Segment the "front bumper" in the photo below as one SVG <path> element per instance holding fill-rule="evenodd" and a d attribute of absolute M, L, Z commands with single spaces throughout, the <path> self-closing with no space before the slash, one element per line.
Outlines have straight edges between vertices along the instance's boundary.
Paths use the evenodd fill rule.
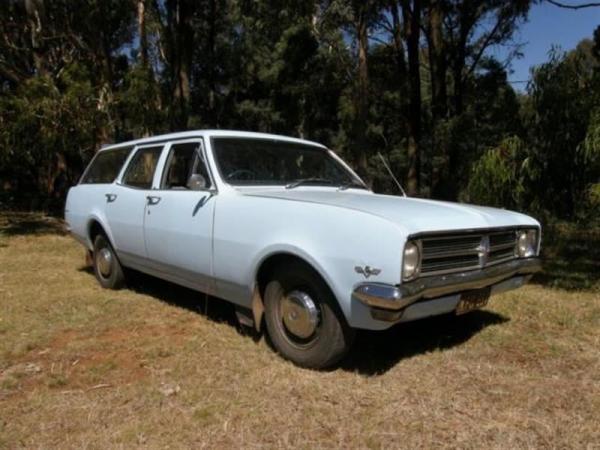
<path fill-rule="evenodd" d="M 515 276 L 529 276 L 541 269 L 541 263 L 539 258 L 529 258 L 525 259 L 517 259 L 504 263 L 477 270 L 430 277 L 426 277 L 399 285 L 392 285 L 380 283 L 361 283 L 353 290 L 353 296 L 367 306 L 380 310 L 399 311 L 422 299 L 432 299 L 459 292 L 492 286 Z"/>

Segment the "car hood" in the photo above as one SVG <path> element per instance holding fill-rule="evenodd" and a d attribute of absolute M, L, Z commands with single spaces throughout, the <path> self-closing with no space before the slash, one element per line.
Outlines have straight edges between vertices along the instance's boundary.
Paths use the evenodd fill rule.
<path fill-rule="evenodd" d="M 251 189 L 242 191 L 244 195 L 256 196 L 277 199 L 321 204 L 351 209 L 378 216 L 386 219 L 396 224 L 408 234 L 427 232 L 513 226 L 539 226 L 538 222 L 526 215 L 497 208 L 484 207 L 465 204 L 377 194 L 367 191 L 311 188 L 298 188 L 293 190 L 273 189 L 257 190 Z"/>

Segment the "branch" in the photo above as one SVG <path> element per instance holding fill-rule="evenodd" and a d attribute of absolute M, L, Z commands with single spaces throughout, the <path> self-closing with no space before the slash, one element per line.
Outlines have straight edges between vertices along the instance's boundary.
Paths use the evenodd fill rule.
<path fill-rule="evenodd" d="M 17 84 L 23 81 L 27 77 L 20 73 L 15 69 L 6 66 L 4 62 L 0 60 L 0 77 L 3 77 Z"/>
<path fill-rule="evenodd" d="M 392 42 L 388 40 L 388 41 L 385 40 L 378 37 L 373 36 L 369 36 L 369 41 L 373 41 L 385 46 L 389 46 L 392 45 Z"/>
<path fill-rule="evenodd" d="M 499 17 L 497 22 L 494 27 L 490 32 L 485 38 L 481 46 L 472 63 L 467 72 L 468 74 L 472 73 L 477 65 L 483 54 L 490 44 L 496 33 L 500 28 L 503 23 L 503 18 Z"/>
<path fill-rule="evenodd" d="M 549 3 L 553 5 L 561 8 L 577 10 L 580 9 L 592 7 L 600 7 L 600 2 L 594 2 L 586 3 L 575 5 L 564 4 L 564 3 L 554 0 L 547 0 L 548 2 Z"/>
<path fill-rule="evenodd" d="M 389 14 L 387 15 L 384 14 L 382 19 L 381 19 L 377 21 L 378 25 L 382 28 L 388 33 L 393 35 L 394 31 L 394 27 L 392 23 L 390 22 L 389 18 Z"/>

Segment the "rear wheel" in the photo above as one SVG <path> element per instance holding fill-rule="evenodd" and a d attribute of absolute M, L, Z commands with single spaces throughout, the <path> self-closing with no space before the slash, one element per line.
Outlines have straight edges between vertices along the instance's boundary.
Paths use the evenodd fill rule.
<path fill-rule="evenodd" d="M 95 275 L 102 287 L 110 289 L 119 289 L 123 286 L 125 281 L 122 267 L 111 245 L 106 236 L 102 234 L 98 234 L 94 241 L 93 265 Z"/>
<path fill-rule="evenodd" d="M 275 272 L 266 286 L 264 293 L 266 327 L 274 347 L 284 357 L 301 366 L 311 368 L 325 368 L 333 365 L 341 359 L 350 348 L 354 337 L 354 330 L 349 327 L 329 289 L 317 273 L 305 265 L 294 263 Z"/>

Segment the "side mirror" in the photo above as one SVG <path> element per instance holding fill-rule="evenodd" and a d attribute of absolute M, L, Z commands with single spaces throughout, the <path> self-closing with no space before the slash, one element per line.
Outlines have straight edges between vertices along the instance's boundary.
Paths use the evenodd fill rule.
<path fill-rule="evenodd" d="M 196 191 L 197 190 L 202 190 L 206 189 L 206 180 L 202 175 L 198 174 L 194 174 L 189 177 L 186 187 L 187 186 L 188 189 Z"/>

